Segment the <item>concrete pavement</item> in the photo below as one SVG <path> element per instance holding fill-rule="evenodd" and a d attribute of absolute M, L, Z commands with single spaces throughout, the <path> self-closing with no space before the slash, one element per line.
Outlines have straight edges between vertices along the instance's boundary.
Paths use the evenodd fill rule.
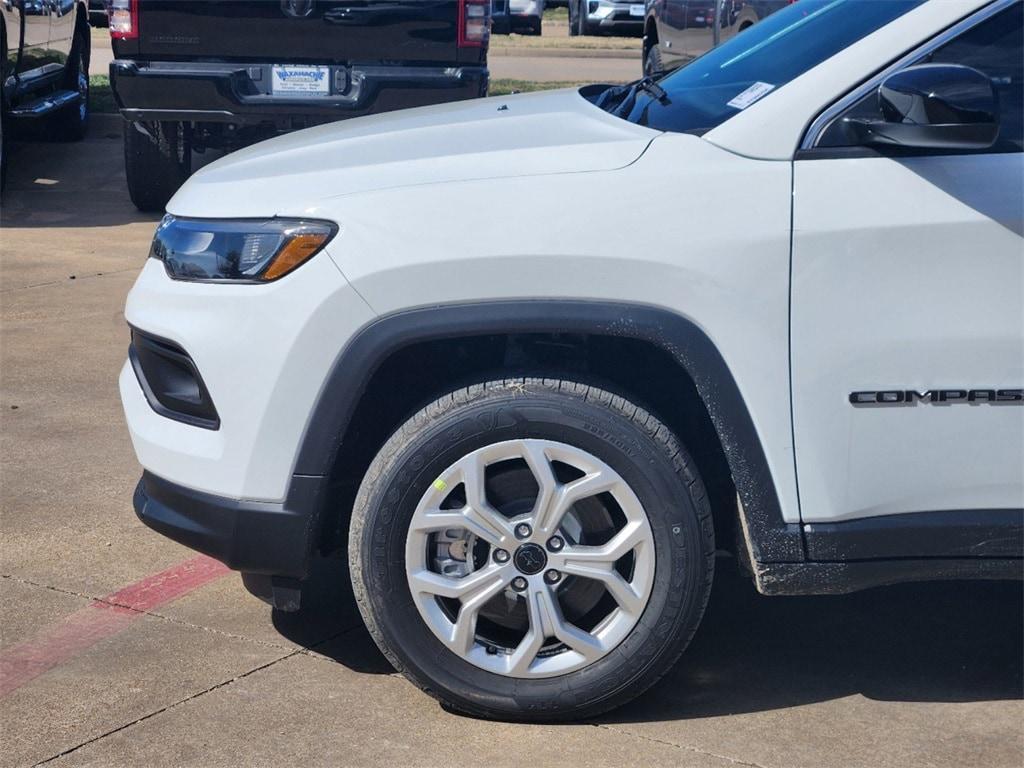
<path fill-rule="evenodd" d="M 121 312 L 126 294 L 144 260 L 157 217 L 134 212 L 123 186 L 120 135 L 114 118 L 97 119 L 87 140 L 79 144 L 14 144 L 0 242 L 0 683 L 22 674 L 24 682 L 0 698 L 0 766 L 79 765 L 211 766 L 248 765 L 512 766 L 517 765 L 834 767 L 976 766 L 1018 768 L 1024 761 L 1022 589 L 1019 584 L 917 584 L 831 598 L 764 598 L 722 558 L 708 614 L 689 651 L 667 678 L 638 701 L 596 721 L 562 726 L 533 726 L 483 722 L 452 715 L 392 672 L 361 626 L 339 561 L 319 562 L 312 596 L 301 615 L 277 614 L 244 592 L 236 576 L 213 573 L 185 584 L 193 554 L 143 527 L 131 511 L 131 492 L 139 474 L 122 421 L 115 381 L 129 340 Z"/>

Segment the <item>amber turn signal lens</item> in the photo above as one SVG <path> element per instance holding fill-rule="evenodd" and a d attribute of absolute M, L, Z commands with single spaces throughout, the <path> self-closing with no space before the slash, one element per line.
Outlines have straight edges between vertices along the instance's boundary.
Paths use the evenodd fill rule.
<path fill-rule="evenodd" d="M 274 280 L 288 273 L 303 263 L 312 256 L 325 244 L 329 237 L 327 233 L 305 233 L 295 235 L 284 245 L 260 277 L 262 280 L 269 281 Z"/>

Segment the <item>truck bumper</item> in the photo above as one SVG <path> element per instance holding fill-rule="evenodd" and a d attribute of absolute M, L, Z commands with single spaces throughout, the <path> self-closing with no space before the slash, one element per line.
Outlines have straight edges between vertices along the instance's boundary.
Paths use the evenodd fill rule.
<path fill-rule="evenodd" d="M 164 120 L 230 123 L 240 125 L 275 123 L 289 129 L 296 120 L 310 124 L 394 110 L 473 98 L 486 94 L 489 77 L 486 67 L 462 66 L 442 67 L 335 65 L 330 66 L 331 93 L 325 96 L 305 97 L 282 97 L 271 92 L 271 65 L 262 63 L 182 62 L 139 62 L 132 60 L 114 60 L 110 66 L 111 85 L 121 114 L 129 120 Z"/>
<path fill-rule="evenodd" d="M 623 35 L 634 35 L 639 36 L 643 35 L 644 23 L 643 19 L 627 18 L 616 18 L 610 17 L 601 20 L 595 24 L 599 30 L 604 33 Z"/>
<path fill-rule="evenodd" d="M 587 0 L 587 22 L 591 30 L 609 34 L 629 35 L 633 34 L 642 35 L 645 24 L 645 15 L 633 16 L 631 11 L 636 6 L 643 6 L 642 0 Z"/>
<path fill-rule="evenodd" d="M 241 501 L 189 489 L 146 471 L 135 489 L 133 503 L 136 514 L 146 525 L 177 542 L 221 561 L 230 568 L 252 574 L 301 579 L 307 575 L 315 543 L 317 498 L 321 487 L 321 477 L 295 477 L 284 503 Z"/>

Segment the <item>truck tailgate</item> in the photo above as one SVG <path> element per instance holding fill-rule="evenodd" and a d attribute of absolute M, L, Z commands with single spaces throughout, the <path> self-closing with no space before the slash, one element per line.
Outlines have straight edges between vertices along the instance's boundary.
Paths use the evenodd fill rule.
<path fill-rule="evenodd" d="M 139 56 L 170 61 L 204 59 L 223 61 L 311 62 L 332 63 L 351 62 L 456 63 L 460 60 L 457 44 L 458 0 L 139 0 Z"/>

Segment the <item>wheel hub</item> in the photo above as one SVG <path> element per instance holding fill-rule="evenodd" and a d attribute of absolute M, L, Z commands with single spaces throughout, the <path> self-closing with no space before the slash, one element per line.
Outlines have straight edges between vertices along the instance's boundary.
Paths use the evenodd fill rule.
<path fill-rule="evenodd" d="M 439 641 L 465 661 L 493 673 L 518 678 L 554 677 L 586 667 L 613 651 L 639 621 L 652 590 L 655 568 L 653 534 L 642 503 L 620 474 L 594 455 L 568 444 L 536 439 L 514 439 L 481 447 L 447 467 L 424 493 L 410 522 L 406 541 L 405 562 L 409 589 L 421 617 Z"/>
<path fill-rule="evenodd" d="M 520 546 L 516 551 L 513 560 L 515 565 L 519 572 L 526 575 L 533 575 L 543 570 L 547 563 L 547 557 L 545 551 L 539 545 L 532 543 L 528 543 Z"/>

